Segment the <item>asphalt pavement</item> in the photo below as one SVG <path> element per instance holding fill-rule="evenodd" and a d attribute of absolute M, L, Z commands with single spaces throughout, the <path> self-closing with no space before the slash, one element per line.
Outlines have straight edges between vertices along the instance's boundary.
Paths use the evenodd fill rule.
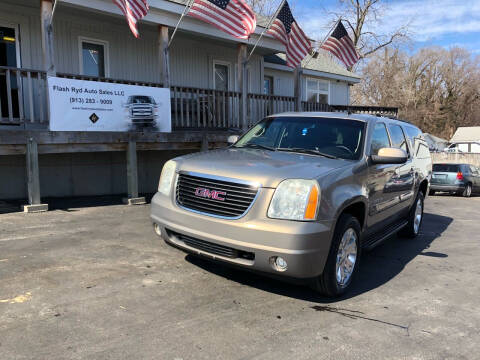
<path fill-rule="evenodd" d="M 480 354 L 480 260 L 480 197 L 468 199 L 450 196 L 434 196 L 427 199 L 424 223 L 419 238 L 411 240 L 394 237 L 363 257 L 360 274 L 352 291 L 342 299 L 332 300 L 321 297 L 309 289 L 229 268 L 197 258 L 170 247 L 154 234 L 149 218 L 149 205 L 133 206 L 98 204 L 76 204 L 40 214 L 8 213 L 0 214 L 0 359 L 316 359 L 480 359 Z"/>

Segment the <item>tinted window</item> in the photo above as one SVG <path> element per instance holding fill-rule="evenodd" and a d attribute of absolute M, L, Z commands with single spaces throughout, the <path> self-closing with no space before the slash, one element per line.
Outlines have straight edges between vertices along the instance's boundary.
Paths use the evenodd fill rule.
<path fill-rule="evenodd" d="M 99 77 L 105 77 L 104 49 L 104 45 L 96 44 L 86 42 L 82 42 L 82 51 L 83 71 L 84 75 L 94 76 Z"/>
<path fill-rule="evenodd" d="M 390 142 L 387 131 L 384 123 L 377 123 L 375 126 L 373 135 L 372 139 L 371 150 L 371 155 L 378 155 L 378 151 L 382 148 L 386 148 L 390 147 Z"/>
<path fill-rule="evenodd" d="M 263 120 L 246 133 L 235 145 L 235 147 L 245 147 L 258 145 L 263 146 L 267 146 L 278 151 L 291 151 L 297 149 L 312 150 L 336 157 L 347 159 L 358 159 L 362 153 L 363 141 L 363 136 L 365 124 L 360 121 L 331 118 L 309 117 L 293 117 L 288 117 L 268 118 Z"/>
<path fill-rule="evenodd" d="M 408 148 L 405 136 L 402 129 L 399 125 L 390 125 L 389 128 L 393 147 L 399 148 L 403 150 L 408 153 Z"/>
<path fill-rule="evenodd" d="M 434 164 L 433 167 L 433 171 L 438 172 L 455 172 L 455 173 L 459 171 L 459 166 L 454 164 Z"/>

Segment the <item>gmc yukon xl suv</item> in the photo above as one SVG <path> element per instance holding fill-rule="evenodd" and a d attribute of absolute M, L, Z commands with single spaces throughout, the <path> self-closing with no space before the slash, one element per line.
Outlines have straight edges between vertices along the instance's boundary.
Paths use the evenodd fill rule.
<path fill-rule="evenodd" d="M 290 278 L 307 280 L 314 289 L 328 296 L 338 296 L 347 291 L 355 277 L 363 250 L 372 248 L 400 230 L 404 237 L 417 237 L 423 219 L 424 199 L 428 193 L 432 167 L 430 153 L 419 128 L 405 122 L 377 116 L 340 113 L 286 113 L 267 117 L 254 126 L 228 148 L 186 155 L 169 161 L 163 167 L 157 192 L 151 202 L 151 215 L 156 233 L 168 243 L 187 252 L 260 272 L 280 275 Z"/>

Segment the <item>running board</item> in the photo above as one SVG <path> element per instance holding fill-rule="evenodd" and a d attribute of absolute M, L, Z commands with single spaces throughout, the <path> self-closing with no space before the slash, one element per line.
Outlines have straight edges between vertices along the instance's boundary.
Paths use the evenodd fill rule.
<path fill-rule="evenodd" d="M 375 247 L 381 243 L 400 230 L 408 224 L 408 220 L 403 220 L 388 226 L 384 231 L 370 237 L 362 241 L 362 249 L 369 250 Z"/>

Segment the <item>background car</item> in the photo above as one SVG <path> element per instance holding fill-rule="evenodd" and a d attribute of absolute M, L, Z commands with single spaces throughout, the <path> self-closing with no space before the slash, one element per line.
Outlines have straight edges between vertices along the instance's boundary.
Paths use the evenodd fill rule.
<path fill-rule="evenodd" d="M 440 191 L 454 193 L 465 197 L 469 197 L 474 193 L 480 192 L 480 173 L 479 169 L 472 165 L 466 164 L 434 164 L 430 188 L 430 194 L 432 195 L 436 192 Z"/>

